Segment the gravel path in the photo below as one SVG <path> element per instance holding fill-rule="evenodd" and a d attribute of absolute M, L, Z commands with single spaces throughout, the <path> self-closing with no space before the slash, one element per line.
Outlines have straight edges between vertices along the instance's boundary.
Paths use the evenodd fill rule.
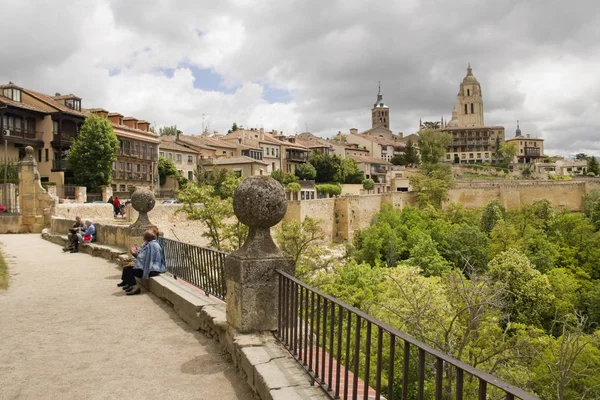
<path fill-rule="evenodd" d="M 81 253 L 76 254 L 62 253 L 59 246 L 42 240 L 39 235 L 0 235 L 0 245 L 8 264 L 10 280 L 8 291 L 0 291 L 0 399 L 212 399 L 254 399 L 241 376 L 213 341 L 190 329 L 168 306 L 150 293 L 127 297 L 117 285 L 121 273 L 113 263 Z"/>

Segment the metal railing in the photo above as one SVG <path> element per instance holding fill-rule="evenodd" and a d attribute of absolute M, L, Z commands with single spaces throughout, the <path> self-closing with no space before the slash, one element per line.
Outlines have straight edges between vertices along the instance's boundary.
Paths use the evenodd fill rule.
<path fill-rule="evenodd" d="M 533 400 L 538 398 L 491 375 L 478 370 L 437 350 L 350 306 L 309 286 L 285 272 L 279 271 L 278 338 L 312 378 L 332 399 L 419 399 L 480 399 L 495 398 Z"/>
<path fill-rule="evenodd" d="M 224 261 L 228 253 L 216 250 L 193 245 L 165 238 L 159 238 L 159 242 L 163 249 L 167 271 L 173 275 L 176 279 L 180 278 L 204 291 L 207 296 L 211 295 L 222 300 L 225 300 L 226 288 L 224 274 Z"/>

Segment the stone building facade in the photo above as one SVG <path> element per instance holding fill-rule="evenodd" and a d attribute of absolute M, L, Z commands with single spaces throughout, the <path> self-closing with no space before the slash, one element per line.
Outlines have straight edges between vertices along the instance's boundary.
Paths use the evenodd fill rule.
<path fill-rule="evenodd" d="M 466 163 L 470 164 L 481 163 L 497 164 L 500 160 L 499 147 L 505 140 L 505 128 L 501 126 L 485 126 L 484 121 L 483 97 L 480 83 L 472 73 L 472 69 L 469 63 L 466 75 L 461 82 L 457 96 L 456 105 L 453 110 L 451 120 L 441 126 L 439 130 L 450 133 L 452 140 L 447 149 L 446 157 L 444 161 L 454 163 Z"/>

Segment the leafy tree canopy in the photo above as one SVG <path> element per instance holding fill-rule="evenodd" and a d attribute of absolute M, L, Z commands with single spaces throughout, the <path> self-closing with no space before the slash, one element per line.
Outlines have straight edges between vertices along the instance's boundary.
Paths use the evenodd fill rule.
<path fill-rule="evenodd" d="M 86 119 L 80 130 L 78 135 L 72 144 L 68 156 L 69 168 L 73 173 L 74 183 L 85 186 L 89 192 L 98 192 L 101 186 L 109 185 L 112 180 L 112 165 L 116 160 L 116 155 L 119 148 L 119 142 L 110 123 L 107 119 L 94 115 L 90 115 Z"/>

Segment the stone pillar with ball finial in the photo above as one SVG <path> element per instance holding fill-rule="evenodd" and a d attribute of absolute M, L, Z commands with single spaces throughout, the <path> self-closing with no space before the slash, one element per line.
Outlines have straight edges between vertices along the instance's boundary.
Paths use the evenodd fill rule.
<path fill-rule="evenodd" d="M 226 297 L 227 321 L 234 328 L 243 333 L 276 330 L 278 325 L 278 269 L 293 275 L 295 270 L 294 262 L 290 256 L 279 249 L 272 239 L 270 229 L 282 220 L 287 210 L 287 202 L 284 188 L 278 181 L 266 176 L 253 176 L 242 181 L 234 192 L 233 207 L 238 220 L 249 227 L 248 237 L 241 248 L 228 256 L 225 261 L 225 273 L 227 293 Z"/>
<path fill-rule="evenodd" d="M 137 188 L 131 196 L 131 205 L 138 213 L 138 217 L 136 221 L 129 226 L 129 246 L 142 244 L 143 240 L 143 234 L 147 229 L 156 226 L 149 221 L 148 213 L 154 208 L 156 201 L 153 192 L 145 188 Z"/>

